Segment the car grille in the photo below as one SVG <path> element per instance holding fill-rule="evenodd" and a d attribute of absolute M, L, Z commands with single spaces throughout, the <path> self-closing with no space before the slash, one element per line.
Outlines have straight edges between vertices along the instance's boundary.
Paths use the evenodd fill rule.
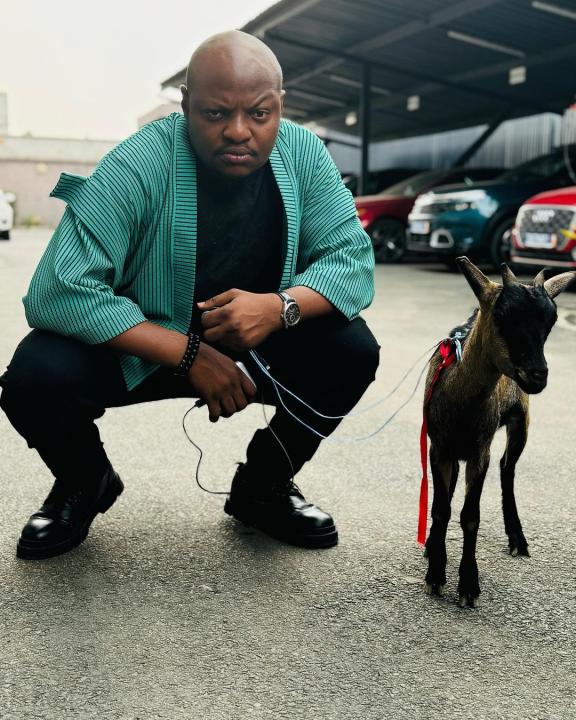
<path fill-rule="evenodd" d="M 430 251 L 430 235 L 412 234 L 408 234 L 407 239 L 407 247 L 409 250 L 420 251 Z"/>
<path fill-rule="evenodd" d="M 565 209 L 543 206 L 529 206 L 522 209 L 518 215 L 517 224 L 517 230 L 520 234 L 520 239 L 523 240 L 525 233 L 529 232 L 534 233 L 554 233 L 558 236 L 559 247 L 564 246 L 567 239 L 560 231 L 569 229 L 571 225 L 576 224 L 576 212 L 571 209 Z"/>

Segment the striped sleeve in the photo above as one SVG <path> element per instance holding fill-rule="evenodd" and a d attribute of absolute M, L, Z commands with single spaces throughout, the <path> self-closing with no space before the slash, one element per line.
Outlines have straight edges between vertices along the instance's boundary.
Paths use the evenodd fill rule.
<path fill-rule="evenodd" d="M 117 261 L 122 252 L 118 242 L 115 248 L 116 260 L 111 257 L 69 206 L 66 210 L 34 274 L 27 294 L 23 299 L 27 321 L 31 327 L 48 330 L 73 337 L 89 344 L 102 343 L 146 320 L 138 305 L 128 298 L 114 293 L 112 286 L 117 269 Z"/>
<path fill-rule="evenodd" d="M 324 145 L 317 139 L 318 153 L 312 178 L 306 189 L 303 206 L 298 260 L 294 285 L 307 286 L 321 294 L 349 319 L 356 317 L 360 311 L 370 304 L 374 295 L 374 256 L 371 241 L 362 228 L 357 216 L 353 198 L 342 182 L 339 172 Z"/>

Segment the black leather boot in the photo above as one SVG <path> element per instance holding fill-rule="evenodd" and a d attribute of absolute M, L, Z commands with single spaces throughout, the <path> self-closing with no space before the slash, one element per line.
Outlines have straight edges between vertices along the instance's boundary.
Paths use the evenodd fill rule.
<path fill-rule="evenodd" d="M 298 487 L 290 479 L 279 483 L 271 479 L 269 484 L 254 481 L 246 464 L 240 464 L 233 479 L 230 494 L 224 506 L 225 512 L 248 526 L 254 527 L 277 539 L 293 545 L 309 548 L 326 548 L 336 545 L 338 541 L 338 533 L 331 516 L 312 504 L 307 502 Z"/>
<path fill-rule="evenodd" d="M 41 559 L 59 555 L 68 551 L 80 544 L 86 538 L 91 524 L 97 514 L 106 512 L 113 504 L 124 488 L 122 481 L 113 469 L 109 468 L 100 479 L 83 486 L 72 487 L 57 480 L 39 511 L 32 515 L 23 529 L 17 547 L 17 556 L 26 559 Z"/>

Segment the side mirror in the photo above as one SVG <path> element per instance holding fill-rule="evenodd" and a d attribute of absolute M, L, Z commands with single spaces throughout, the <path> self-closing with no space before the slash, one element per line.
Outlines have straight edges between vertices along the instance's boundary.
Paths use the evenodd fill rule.
<path fill-rule="evenodd" d="M 4 199 L 9 203 L 13 203 L 16 201 L 16 197 L 14 193 L 4 193 Z"/>

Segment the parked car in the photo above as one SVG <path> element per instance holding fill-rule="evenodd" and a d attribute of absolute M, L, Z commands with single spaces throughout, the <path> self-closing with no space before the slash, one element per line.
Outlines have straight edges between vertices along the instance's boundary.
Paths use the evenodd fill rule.
<path fill-rule="evenodd" d="M 14 214 L 11 205 L 15 200 L 15 196 L 10 193 L 5 193 L 0 189 L 0 240 L 9 240 L 11 231 L 13 226 L 13 220 Z"/>
<path fill-rule="evenodd" d="M 395 184 L 418 173 L 422 172 L 422 168 L 389 168 L 384 170 L 370 171 L 368 175 L 368 187 L 365 194 L 368 195 L 379 193 L 385 190 Z M 352 195 L 356 196 L 358 191 L 359 181 L 358 175 L 353 174 L 343 175 L 343 181 L 346 187 L 351 191 Z"/>
<path fill-rule="evenodd" d="M 465 254 L 474 259 L 489 261 L 496 270 L 503 261 L 510 261 L 511 234 L 517 212 L 523 202 L 536 193 L 555 188 L 574 184 L 576 180 L 576 145 L 570 145 L 524 163 L 506 172 L 492 182 L 479 184 L 469 188 L 444 188 L 419 196 L 409 217 L 408 248 L 414 252 L 432 252 L 451 266 L 458 255 Z"/>
<path fill-rule="evenodd" d="M 502 169 L 484 168 L 451 168 L 443 170 L 435 170 L 418 173 L 396 184 L 379 194 L 362 196 L 355 199 L 358 215 L 364 228 L 372 239 L 376 262 L 398 262 L 406 252 L 406 229 L 408 216 L 418 195 L 440 185 L 450 182 L 464 183 L 470 185 L 477 181 L 493 178 L 501 174 Z"/>
<path fill-rule="evenodd" d="M 576 269 L 576 186 L 544 192 L 530 198 L 522 205 L 518 213 L 515 226 L 512 232 L 512 261 L 520 265 L 548 266 L 560 269 Z"/>

